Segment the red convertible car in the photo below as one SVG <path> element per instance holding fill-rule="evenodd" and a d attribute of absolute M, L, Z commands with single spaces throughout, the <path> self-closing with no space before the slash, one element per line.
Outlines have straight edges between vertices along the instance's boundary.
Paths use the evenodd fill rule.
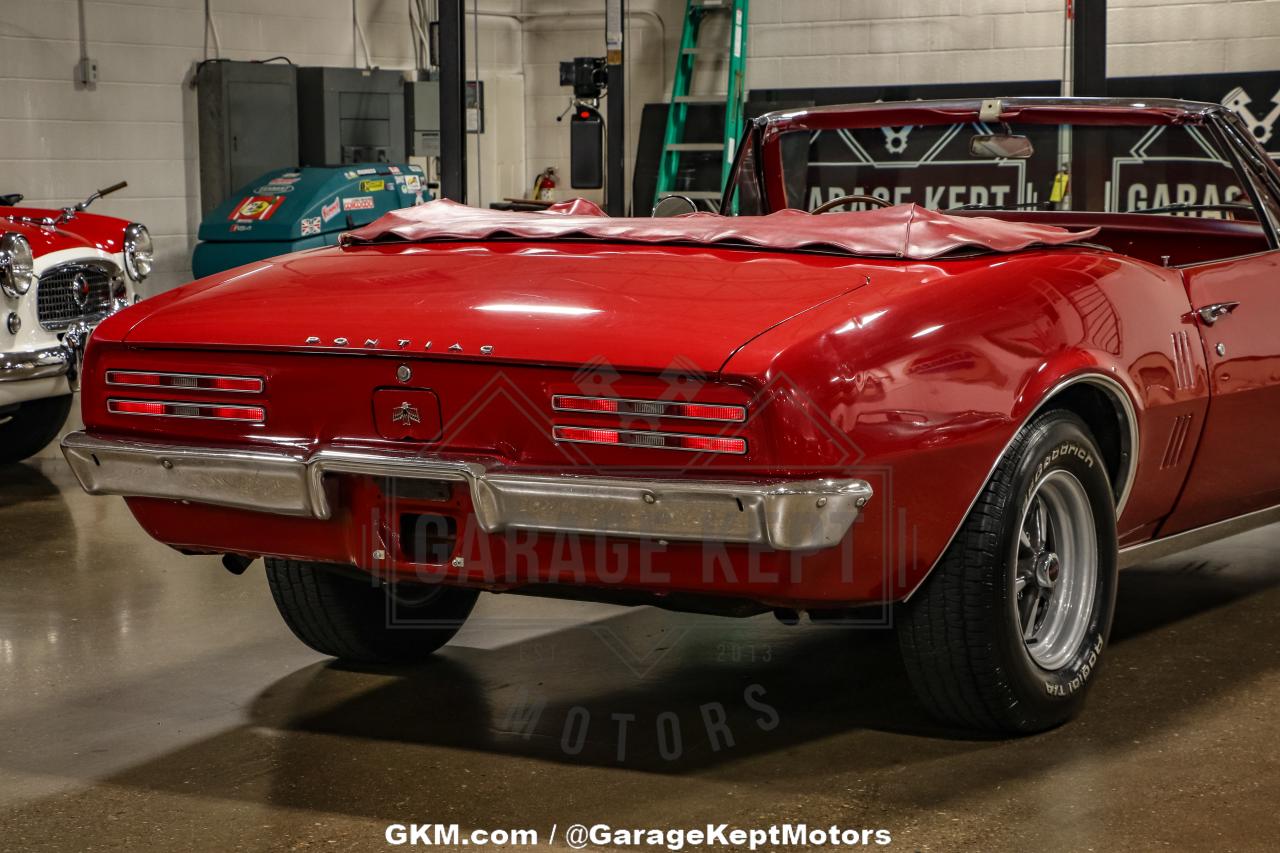
<path fill-rule="evenodd" d="M 1184 102 L 1025 98 L 856 105 L 773 113 L 751 122 L 726 189 L 724 213 L 612 220 L 586 201 L 521 215 L 438 202 L 391 214 L 346 235 L 341 246 L 291 254 L 196 281 L 117 314 L 100 325 L 84 360 L 83 430 L 64 440 L 65 455 L 89 493 L 122 495 L 150 535 L 185 553 L 220 554 L 234 572 L 261 555 L 281 614 L 301 640 L 325 654 L 366 661 L 414 661 L 449 641 L 483 589 L 637 603 L 714 613 L 893 625 L 919 696 L 940 717 L 974 727 L 1023 733 L 1055 726 L 1078 710 L 1105 654 L 1120 568 L 1280 518 L 1280 250 L 1280 171 L 1225 107 Z"/>

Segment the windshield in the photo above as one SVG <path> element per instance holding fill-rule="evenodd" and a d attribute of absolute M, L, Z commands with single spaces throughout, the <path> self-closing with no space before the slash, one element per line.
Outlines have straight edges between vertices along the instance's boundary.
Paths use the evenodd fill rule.
<path fill-rule="evenodd" d="M 939 210 L 1035 209 L 1119 212 L 1141 211 L 1257 221 L 1248 195 L 1209 131 L 1201 126 L 1065 125 L 972 122 L 961 124 L 790 131 L 780 137 L 787 206 L 810 211 L 845 195 L 868 195 L 892 204 L 913 203 Z M 840 209 L 867 209 L 868 202 L 851 202 Z"/>

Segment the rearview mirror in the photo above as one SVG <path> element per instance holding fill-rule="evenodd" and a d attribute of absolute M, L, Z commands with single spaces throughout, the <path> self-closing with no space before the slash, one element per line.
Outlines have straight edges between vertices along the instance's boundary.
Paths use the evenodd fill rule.
<path fill-rule="evenodd" d="M 693 201 L 682 195 L 668 195 L 659 200 L 652 210 L 652 218 L 659 218 L 677 216 L 695 212 L 697 208 Z"/>
<path fill-rule="evenodd" d="M 970 139 L 969 151 L 971 156 L 992 159 L 1028 159 L 1034 154 L 1034 148 L 1029 138 L 1021 135 L 1005 134 L 993 134 L 989 135 L 975 135 Z"/>

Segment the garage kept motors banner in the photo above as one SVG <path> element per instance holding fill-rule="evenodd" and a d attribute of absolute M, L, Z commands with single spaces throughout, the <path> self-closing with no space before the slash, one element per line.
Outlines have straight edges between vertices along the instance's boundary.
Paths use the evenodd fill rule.
<path fill-rule="evenodd" d="M 1249 202 L 1232 168 L 1218 157 L 1209 139 L 1196 128 L 1165 127 L 1141 128 L 1141 134 L 1126 128 L 1121 132 L 1112 129 L 1112 143 L 1139 137 L 1126 147 L 1110 155 L 1111 171 L 1105 182 L 1106 210 L 1119 211 L 1167 206 L 1171 204 L 1224 204 Z"/>
<path fill-rule="evenodd" d="M 1108 186 L 1108 210 L 1121 210 L 1177 204 L 1211 204 L 1247 202 L 1232 170 L 1218 158 L 1200 133 L 1182 134 L 1170 133 L 1174 128 L 1152 128 L 1125 151 L 1113 153 Z M 1273 159 L 1280 161 L 1280 71 L 1113 79 L 1108 82 L 1109 94 L 1120 98 L 1172 97 L 1223 104 L 1241 117 L 1246 126 Z"/>
<path fill-rule="evenodd" d="M 969 156 L 969 141 L 974 134 L 999 131 L 982 123 L 967 124 L 892 128 L 851 129 L 787 134 L 783 141 L 784 172 L 788 175 L 788 205 L 808 210 L 843 195 L 871 195 L 893 203 L 914 202 L 937 210 L 969 205 L 1012 205 L 1048 198 L 1057 169 L 1057 127 L 1030 128 L 1037 154 L 1032 160 L 980 160 Z"/>
<path fill-rule="evenodd" d="M 938 210 L 971 205 L 1031 204 L 1051 199 L 1063 139 L 1057 128 L 1022 125 L 1013 130 L 1031 136 L 1036 153 L 1030 160 L 1009 163 L 970 158 L 967 145 L 972 135 L 1000 130 L 977 122 L 964 125 L 831 131 L 784 140 L 789 205 L 807 209 L 844 194 L 869 194 L 894 202 L 913 201 Z M 1216 204 L 1239 200 L 1241 193 L 1233 174 L 1202 133 L 1184 128 L 1077 128 L 1072 130 L 1074 208 L 1120 211 L 1179 203 Z M 1255 73 L 1110 79 L 1109 94 L 1119 97 L 1170 97 L 1222 103 L 1237 113 L 1273 157 L 1280 157 L 1280 71 Z M 777 105 L 824 104 L 888 100 L 1057 94 L 1056 81 L 908 87 L 754 91 L 751 97 L 759 112 Z"/>

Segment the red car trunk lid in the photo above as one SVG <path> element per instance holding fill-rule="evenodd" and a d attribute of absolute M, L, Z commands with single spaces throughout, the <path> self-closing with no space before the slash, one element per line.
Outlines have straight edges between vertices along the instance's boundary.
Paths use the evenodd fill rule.
<path fill-rule="evenodd" d="M 128 344 L 205 348 L 342 350 L 576 365 L 605 362 L 617 368 L 717 371 L 736 348 L 758 334 L 815 305 L 865 284 L 876 263 L 842 257 L 678 246 L 645 247 L 592 243 L 496 243 L 480 244 L 381 245 L 308 251 L 229 271 L 212 287 L 205 281 L 147 314 L 126 336 Z"/>

